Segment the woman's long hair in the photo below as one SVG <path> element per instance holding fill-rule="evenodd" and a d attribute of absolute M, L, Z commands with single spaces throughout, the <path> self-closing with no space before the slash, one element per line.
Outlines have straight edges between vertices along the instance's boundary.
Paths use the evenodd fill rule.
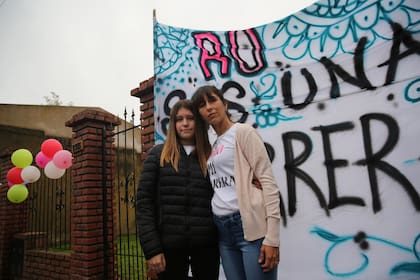
<path fill-rule="evenodd" d="M 180 155 L 180 147 L 179 138 L 176 129 L 176 115 L 181 108 L 187 109 L 193 113 L 195 123 L 194 132 L 195 148 L 193 152 L 197 155 L 200 165 L 202 171 L 205 176 L 207 175 L 207 159 L 210 154 L 211 150 L 208 137 L 208 127 L 200 116 L 197 109 L 193 105 L 192 100 L 182 99 L 177 102 L 171 109 L 168 131 L 166 140 L 164 144 L 160 159 L 160 166 L 162 166 L 166 163 L 170 163 L 178 173 L 178 166 Z"/>

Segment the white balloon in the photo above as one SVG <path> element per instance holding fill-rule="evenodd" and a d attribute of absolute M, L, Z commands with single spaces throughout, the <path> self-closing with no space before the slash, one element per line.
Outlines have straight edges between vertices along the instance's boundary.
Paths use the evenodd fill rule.
<path fill-rule="evenodd" d="M 41 174 L 38 168 L 34 166 L 30 165 L 31 166 L 24 167 L 21 172 L 21 178 L 26 182 L 31 183 L 35 182 L 39 179 Z"/>
<path fill-rule="evenodd" d="M 53 179 L 57 179 L 63 176 L 65 172 L 65 169 L 61 169 L 55 166 L 55 165 L 52 160 L 51 162 L 48 162 L 44 169 L 44 173 L 48 178 Z"/>

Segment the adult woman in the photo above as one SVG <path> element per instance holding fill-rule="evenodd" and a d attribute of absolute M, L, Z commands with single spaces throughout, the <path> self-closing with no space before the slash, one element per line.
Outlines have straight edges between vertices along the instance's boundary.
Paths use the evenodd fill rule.
<path fill-rule="evenodd" d="M 197 114 L 190 100 L 180 100 L 173 107 L 171 111 L 167 138 L 164 144 L 157 145 L 150 150 L 144 164 L 137 194 L 136 218 L 140 240 L 147 262 L 148 269 L 158 274 L 158 279 L 187 279 L 189 264 L 191 264 L 191 269 L 194 279 L 218 279 L 220 260 L 217 243 L 217 234 L 212 215 L 210 202 L 213 192 L 207 176 L 207 170 L 206 159 L 210 152 L 210 148 L 202 120 L 196 118 Z"/>
<path fill-rule="evenodd" d="M 213 145 L 211 154 L 207 161 L 209 175 L 214 191 L 212 202 L 212 209 L 219 234 L 219 245 L 223 268 L 228 279 L 277 279 L 277 267 L 279 260 L 279 237 L 280 223 L 279 190 L 272 173 L 270 161 L 263 142 L 254 128 L 247 124 L 233 123 L 230 119 L 227 112 L 227 103 L 223 97 L 222 92 L 213 86 L 203 86 L 196 91 L 192 98 L 193 103 L 206 123 L 212 126 L 218 136 Z M 255 179 L 260 183 L 254 185 Z"/>

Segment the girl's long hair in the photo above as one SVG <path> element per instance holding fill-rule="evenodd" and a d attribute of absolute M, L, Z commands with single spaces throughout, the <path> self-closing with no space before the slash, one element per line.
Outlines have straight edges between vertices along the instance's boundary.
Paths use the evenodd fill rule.
<path fill-rule="evenodd" d="M 193 151 L 197 156 L 202 171 L 205 177 L 207 174 L 207 159 L 210 154 L 211 150 L 208 137 L 208 127 L 199 115 L 198 110 L 193 105 L 192 101 L 185 99 L 181 99 L 171 109 L 168 131 L 166 140 L 164 144 L 160 159 L 160 164 L 161 168 L 165 163 L 170 163 L 178 173 L 178 166 L 180 155 L 180 144 L 178 135 L 176 131 L 176 115 L 181 108 L 187 109 L 193 113 L 195 123 L 194 130 L 195 149 Z"/>

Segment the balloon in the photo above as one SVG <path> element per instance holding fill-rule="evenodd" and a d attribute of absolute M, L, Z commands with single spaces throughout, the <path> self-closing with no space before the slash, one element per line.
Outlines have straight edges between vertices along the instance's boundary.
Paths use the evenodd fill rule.
<path fill-rule="evenodd" d="M 57 179 L 63 176 L 65 172 L 65 169 L 62 169 L 55 166 L 53 161 L 50 161 L 45 167 L 44 172 L 47 177 L 51 179 Z"/>
<path fill-rule="evenodd" d="M 72 164 L 72 160 L 73 158 L 71 152 L 67 150 L 63 150 L 56 152 L 56 153 L 53 158 L 54 165 L 59 168 L 64 169 L 65 169 L 69 168 Z"/>
<path fill-rule="evenodd" d="M 17 184 L 8 189 L 7 196 L 7 197 L 10 202 L 15 203 L 20 203 L 27 199 L 29 193 L 27 188 L 25 185 L 19 184 Z"/>
<path fill-rule="evenodd" d="M 7 174 L 7 178 L 8 182 L 9 182 L 13 184 L 19 184 L 23 183 L 23 180 L 21 176 L 22 168 L 16 167 L 14 167 L 10 169 Z"/>
<path fill-rule="evenodd" d="M 19 149 L 12 153 L 11 158 L 12 163 L 17 167 L 23 168 L 27 166 L 31 165 L 32 161 L 33 161 L 33 157 L 30 151 L 26 149 Z"/>
<path fill-rule="evenodd" d="M 28 183 L 32 183 L 37 181 L 40 177 L 40 172 L 38 168 L 34 166 L 28 166 L 24 168 L 23 167 L 21 174 L 22 179 L 26 182 Z"/>
<path fill-rule="evenodd" d="M 54 139 L 46 139 L 41 145 L 41 150 L 43 154 L 50 158 L 52 158 L 56 152 L 57 152 L 63 149 L 62 145 L 61 144 L 58 140 Z"/>
<path fill-rule="evenodd" d="M 40 152 L 36 155 L 35 160 L 37 165 L 41 168 L 45 168 L 45 167 L 49 161 L 50 162 L 53 159 L 46 156 L 46 155 L 41 152 Z"/>

